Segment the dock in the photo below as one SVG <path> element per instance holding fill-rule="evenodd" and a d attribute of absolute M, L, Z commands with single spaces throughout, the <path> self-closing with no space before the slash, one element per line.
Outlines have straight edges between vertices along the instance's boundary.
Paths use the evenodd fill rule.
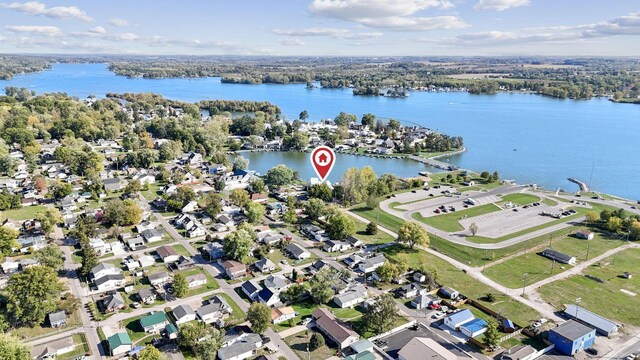
<path fill-rule="evenodd" d="M 567 178 L 567 180 L 576 184 L 580 187 L 580 191 L 587 192 L 591 191 L 590 190 L 588 185 L 584 182 L 580 180 L 573 178 Z"/>

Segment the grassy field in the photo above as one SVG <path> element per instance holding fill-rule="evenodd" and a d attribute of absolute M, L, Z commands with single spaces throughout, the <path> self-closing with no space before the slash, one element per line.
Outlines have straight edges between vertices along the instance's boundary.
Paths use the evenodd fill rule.
<path fill-rule="evenodd" d="M 391 242 L 395 240 L 392 236 L 384 232 L 379 229 L 376 235 L 367 235 L 366 230 L 367 225 L 363 222 L 356 219 L 354 219 L 356 226 L 356 233 L 354 237 L 362 241 L 366 244 L 381 244 Z"/>
<path fill-rule="evenodd" d="M 311 338 L 312 332 L 309 332 L 307 336 L 304 332 L 290 336 L 284 339 L 285 343 L 292 349 L 300 359 L 324 360 L 331 357 L 337 353 L 338 349 L 329 347 L 325 345 L 307 354 L 307 346 Z"/>
<path fill-rule="evenodd" d="M 363 309 L 359 307 L 341 309 L 331 302 L 329 305 L 318 305 L 309 300 L 307 300 L 291 305 L 298 315 L 293 320 L 294 326 L 299 324 L 302 319 L 308 317 L 319 307 L 327 308 L 338 318 L 342 320 L 352 320 L 361 317 L 363 314 Z M 286 321 L 281 323 L 272 325 L 273 329 L 277 332 L 290 328 L 289 321 Z"/>
<path fill-rule="evenodd" d="M 373 209 L 368 208 L 366 205 L 360 205 L 352 208 L 351 211 L 358 215 L 359 215 L 384 227 L 395 232 L 397 232 L 404 222 L 404 220 L 392 215 L 385 212 L 379 208 Z"/>
<path fill-rule="evenodd" d="M 551 283 L 541 287 L 538 291 L 545 300 L 560 310 L 567 304 L 574 303 L 577 297 L 581 298 L 580 306 L 612 320 L 635 326 L 640 326 L 640 314 L 637 310 L 638 306 L 638 299 L 621 291 L 623 289 L 640 295 L 640 279 L 637 275 L 630 279 L 624 279 L 620 276 L 626 271 L 633 271 L 640 262 L 640 249 L 628 249 L 586 269 L 584 273 L 604 280 L 604 283 L 600 283 L 581 275 L 576 275 L 564 280 Z"/>
<path fill-rule="evenodd" d="M 509 194 L 502 197 L 502 200 L 516 204 L 521 205 L 525 205 L 530 204 L 534 202 L 538 202 L 541 200 L 540 197 L 534 195 L 528 194 L 519 193 L 515 193 L 513 194 Z"/>
<path fill-rule="evenodd" d="M 10 334 L 22 338 L 32 339 L 52 335 L 57 333 L 64 332 L 77 327 L 81 325 L 81 321 L 77 311 L 75 311 L 72 315 L 68 316 L 67 320 L 67 324 L 61 327 L 57 328 L 52 328 L 47 325 L 37 325 L 33 327 L 20 327 L 10 331 Z"/>
<path fill-rule="evenodd" d="M 542 280 L 572 267 L 571 265 L 556 263 L 549 259 L 539 255 L 540 250 L 536 250 L 513 258 L 502 263 L 488 268 L 484 270 L 484 274 L 503 285 L 512 288 L 518 288 L 523 286 L 522 276 L 527 273 L 526 283 L 529 284 Z M 587 241 L 576 238 L 573 234 L 581 227 L 571 227 L 571 231 L 563 236 L 555 237 L 552 241 L 552 248 L 563 253 L 576 257 L 579 263 L 585 260 L 588 252 L 589 258 L 597 256 L 613 248 L 623 245 L 625 242 L 617 237 L 613 237 L 606 234 L 597 233 L 593 240 Z"/>
<path fill-rule="evenodd" d="M 442 285 L 454 288 L 464 295 L 472 299 L 477 300 L 483 305 L 503 314 L 519 324 L 528 324 L 530 320 L 539 318 L 541 316 L 534 310 L 521 303 L 502 295 L 498 295 L 498 300 L 492 303 L 481 300 L 489 292 L 496 293 L 493 289 L 488 286 L 477 281 L 445 261 L 424 251 L 416 249 L 412 250 L 399 245 L 388 247 L 382 250 L 388 257 L 396 261 L 406 263 L 409 267 L 414 268 L 426 264 L 435 268 L 438 274 L 437 281 Z"/>
<path fill-rule="evenodd" d="M 179 244 L 171 245 L 171 247 L 180 255 L 184 256 L 188 258 L 192 256 L 191 255 L 189 252 L 183 245 Z M 155 247 L 155 244 L 154 245 Z"/>
<path fill-rule="evenodd" d="M 8 219 L 19 220 L 17 221 L 27 220 L 35 218 L 36 214 L 39 212 L 46 210 L 46 206 L 38 205 L 36 206 L 28 206 L 17 209 L 8 210 L 4 211 L 0 211 L 0 220 Z"/>
<path fill-rule="evenodd" d="M 176 272 L 185 276 L 186 277 L 197 274 L 204 274 L 207 279 L 207 283 L 197 288 L 189 289 L 185 297 L 189 297 L 195 295 L 203 293 L 208 291 L 215 290 L 219 288 L 217 281 L 206 271 L 199 267 L 195 267 L 197 268 Z"/>
<path fill-rule="evenodd" d="M 419 212 L 413 213 L 412 217 L 416 220 L 444 231 L 452 232 L 464 230 L 464 227 L 459 222 L 460 219 L 465 216 L 470 218 L 494 212 L 499 211 L 499 207 L 493 204 L 484 204 L 486 205 L 475 206 L 467 209 L 429 217 L 423 217 Z"/>

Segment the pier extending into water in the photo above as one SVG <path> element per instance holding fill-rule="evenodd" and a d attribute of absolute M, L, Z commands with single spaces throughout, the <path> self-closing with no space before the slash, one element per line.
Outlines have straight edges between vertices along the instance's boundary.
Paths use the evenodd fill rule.
<path fill-rule="evenodd" d="M 588 185 L 584 182 L 575 178 L 568 178 L 567 180 L 576 184 L 580 187 L 580 191 L 589 192 L 590 190 Z"/>

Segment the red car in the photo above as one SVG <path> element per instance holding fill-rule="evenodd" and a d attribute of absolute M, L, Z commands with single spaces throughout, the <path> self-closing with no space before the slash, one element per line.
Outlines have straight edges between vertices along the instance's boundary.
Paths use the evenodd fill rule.
<path fill-rule="evenodd" d="M 437 310 L 441 308 L 441 306 L 442 305 L 433 303 L 429 305 L 428 308 L 432 310 Z"/>

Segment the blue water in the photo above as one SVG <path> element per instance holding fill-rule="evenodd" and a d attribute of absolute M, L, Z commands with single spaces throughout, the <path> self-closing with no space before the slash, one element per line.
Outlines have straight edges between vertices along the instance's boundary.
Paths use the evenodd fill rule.
<path fill-rule="evenodd" d="M 350 89 L 322 89 L 306 90 L 304 85 L 251 85 L 221 84 L 219 78 L 193 79 L 131 79 L 117 76 L 107 70 L 105 64 L 56 64 L 51 71 L 17 76 L 9 81 L 0 81 L 0 86 L 26 87 L 39 92 L 63 92 L 83 98 L 89 95 L 103 96 L 108 92 L 154 92 L 173 99 L 188 101 L 207 99 L 229 99 L 266 100 L 280 106 L 287 118 L 295 118 L 303 110 L 307 110 L 311 120 L 332 117 L 343 111 L 361 115 L 368 112 L 381 116 L 419 124 L 452 135 L 463 136 L 469 152 L 448 160 L 453 164 L 473 170 L 497 170 L 503 178 L 514 179 L 521 183 L 535 182 L 549 189 L 560 187 L 570 191 L 578 189 L 565 178 L 575 177 L 591 183 L 594 190 L 640 200 L 640 106 L 613 103 L 603 99 L 584 101 L 554 99 L 531 94 L 472 95 L 467 93 L 438 93 L 412 92 L 410 97 L 402 99 L 393 98 L 353 96 Z M 415 164 L 416 172 L 425 168 L 421 165 Z M 377 173 L 387 172 L 385 168 L 376 168 Z"/>

